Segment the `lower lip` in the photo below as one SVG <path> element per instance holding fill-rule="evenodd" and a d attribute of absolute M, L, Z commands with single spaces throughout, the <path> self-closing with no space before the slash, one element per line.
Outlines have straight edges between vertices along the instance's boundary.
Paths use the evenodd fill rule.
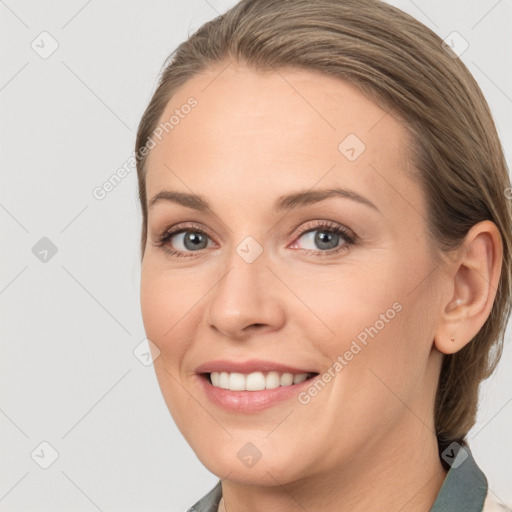
<path fill-rule="evenodd" d="M 234 391 L 213 386 L 210 382 L 208 376 L 202 375 L 198 375 L 201 385 L 205 393 L 210 400 L 217 405 L 227 410 L 244 413 L 259 411 L 277 404 L 282 401 L 292 398 L 304 388 L 309 387 L 318 375 L 316 375 L 298 384 L 286 386 L 282 386 L 272 389 L 266 389 L 259 391 Z"/>

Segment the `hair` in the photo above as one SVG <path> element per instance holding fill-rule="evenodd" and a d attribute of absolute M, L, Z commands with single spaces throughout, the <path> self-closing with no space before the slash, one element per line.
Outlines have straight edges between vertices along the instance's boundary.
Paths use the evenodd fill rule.
<path fill-rule="evenodd" d="M 354 85 L 369 99 L 399 118 L 411 136 L 410 151 L 411 171 L 425 194 L 427 205 L 426 222 L 430 245 L 438 255 L 448 256 L 462 244 L 469 229 L 480 221 L 489 220 L 495 223 L 502 237 L 503 247 L 502 267 L 496 296 L 490 313 L 481 329 L 466 346 L 454 354 L 444 355 L 434 405 L 434 423 L 440 450 L 454 441 L 463 441 L 476 419 L 480 383 L 493 372 L 501 356 L 506 328 L 511 309 L 511 270 L 512 224 L 511 201 L 507 197 L 510 181 L 506 160 L 489 107 L 477 83 L 467 68 L 433 31 L 408 14 L 379 0 L 242 0 L 225 13 L 206 23 L 175 49 L 167 59 L 157 87 L 140 121 L 136 142 L 138 184 L 142 211 L 141 260 L 144 256 L 147 235 L 146 156 L 144 149 L 173 94 L 193 76 L 236 62 L 262 72 L 288 68 L 301 69 L 339 78 Z"/>

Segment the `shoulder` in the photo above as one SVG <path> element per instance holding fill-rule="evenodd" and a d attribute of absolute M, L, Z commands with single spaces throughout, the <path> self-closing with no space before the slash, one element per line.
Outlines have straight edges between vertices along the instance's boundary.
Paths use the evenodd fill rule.
<path fill-rule="evenodd" d="M 493 496 L 490 490 L 489 490 L 486 495 L 485 501 L 481 512 L 512 512 L 512 508 L 498 502 Z"/>

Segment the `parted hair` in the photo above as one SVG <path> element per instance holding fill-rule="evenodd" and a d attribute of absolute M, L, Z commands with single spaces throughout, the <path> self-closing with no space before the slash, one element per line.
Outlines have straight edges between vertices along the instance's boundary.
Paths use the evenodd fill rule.
<path fill-rule="evenodd" d="M 452 442 L 463 440 L 476 420 L 480 383 L 494 371 L 502 352 L 506 328 L 511 310 L 512 221 L 509 171 L 491 112 L 479 86 L 465 65 L 433 31 L 408 14 L 380 0 L 242 0 L 225 13 L 204 24 L 173 51 L 165 62 L 155 91 L 140 121 L 136 141 L 137 165 L 139 195 L 142 212 L 141 254 L 143 260 L 147 234 L 146 155 L 145 146 L 156 128 L 169 101 L 178 88 L 197 74 L 239 62 L 261 71 L 273 71 L 286 68 L 304 69 L 339 78 L 356 86 L 364 95 L 400 120 L 410 135 L 409 152 L 411 165 L 409 171 L 421 186 L 427 201 L 427 229 L 435 263 L 439 264 L 462 244 L 469 229 L 479 221 L 490 220 L 496 224 L 503 240 L 503 261 L 497 292 L 490 314 L 481 329 L 467 345 L 454 354 L 444 355 L 434 406 L 434 422 L 440 450 Z"/>

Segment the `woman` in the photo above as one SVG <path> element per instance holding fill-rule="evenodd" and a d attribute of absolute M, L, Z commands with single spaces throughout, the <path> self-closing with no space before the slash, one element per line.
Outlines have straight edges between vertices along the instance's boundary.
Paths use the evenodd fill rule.
<path fill-rule="evenodd" d="M 510 314 L 512 223 L 507 166 L 490 111 L 475 80 L 454 52 L 438 36 L 409 15 L 376 0 L 243 0 L 223 15 L 204 25 L 173 53 L 139 125 L 136 148 L 142 217 L 141 260 L 141 304 L 144 326 L 156 357 L 154 365 L 164 399 L 179 429 L 206 468 L 221 479 L 190 511 L 322 510 L 379 511 L 491 511 L 500 509 L 464 438 L 475 421 L 479 383 L 491 374 L 501 354 L 504 331 Z"/>

